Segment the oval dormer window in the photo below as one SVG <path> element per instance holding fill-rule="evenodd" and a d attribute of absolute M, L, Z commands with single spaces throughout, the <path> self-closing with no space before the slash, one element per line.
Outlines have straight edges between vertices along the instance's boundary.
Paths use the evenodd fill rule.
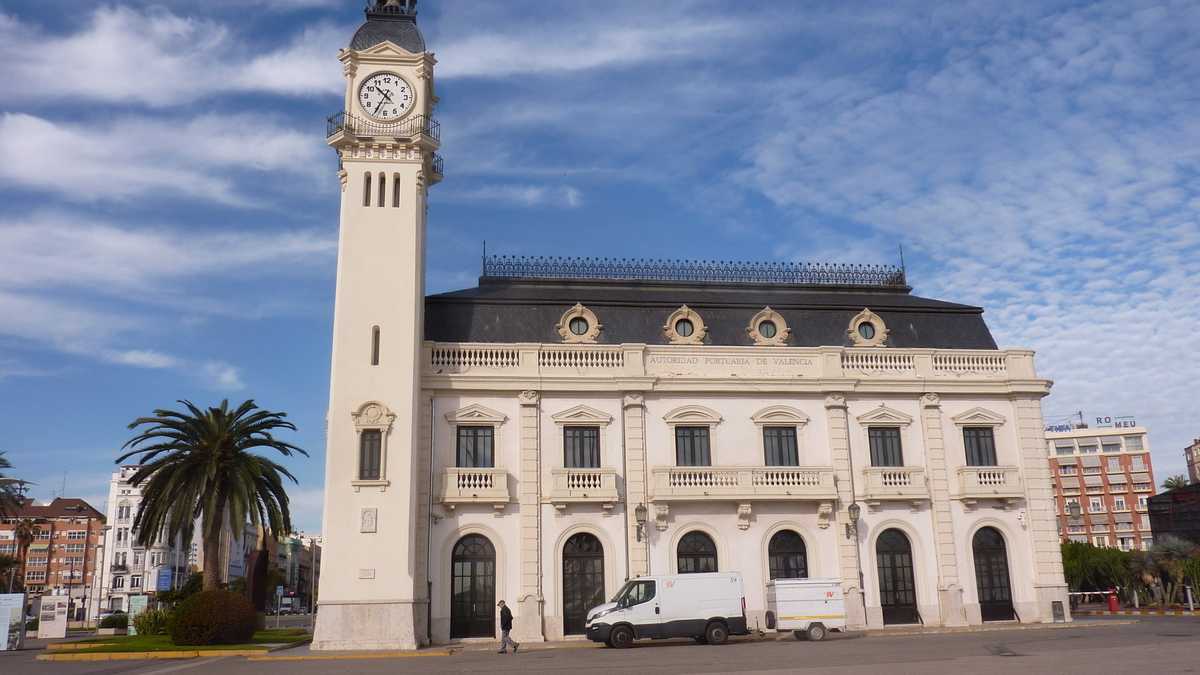
<path fill-rule="evenodd" d="M 570 320 L 569 325 L 569 329 L 573 335 L 580 336 L 586 335 L 589 329 L 589 324 L 586 318 L 580 317 L 575 317 Z"/>
<path fill-rule="evenodd" d="M 758 326 L 758 331 L 761 336 L 767 339 L 773 339 L 777 334 L 777 328 L 774 322 L 768 320 L 760 322 Z"/>
<path fill-rule="evenodd" d="M 861 337 L 866 340 L 870 340 L 874 339 L 876 332 L 874 325 L 868 322 L 863 322 L 858 327 L 858 332 Z"/>
<path fill-rule="evenodd" d="M 675 324 L 675 332 L 682 337 L 689 337 L 693 335 L 694 331 L 694 325 L 690 319 L 680 319 Z"/>

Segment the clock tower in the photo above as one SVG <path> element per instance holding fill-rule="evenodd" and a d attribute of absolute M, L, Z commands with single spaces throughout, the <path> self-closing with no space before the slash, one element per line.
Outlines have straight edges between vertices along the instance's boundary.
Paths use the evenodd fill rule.
<path fill-rule="evenodd" d="M 416 0 L 371 0 L 365 10 L 366 20 L 339 55 L 346 81 L 343 110 L 328 119 L 327 142 L 338 153 L 341 202 L 327 436 L 323 527 L 324 539 L 317 620 L 313 644 L 314 649 L 412 649 L 426 641 L 429 597 L 424 566 L 424 529 L 419 522 L 418 485 L 422 398 L 418 360 L 423 338 L 426 211 L 427 189 L 442 178 L 438 126 L 432 116 L 437 101 L 433 81 L 434 60 L 416 24 Z"/>

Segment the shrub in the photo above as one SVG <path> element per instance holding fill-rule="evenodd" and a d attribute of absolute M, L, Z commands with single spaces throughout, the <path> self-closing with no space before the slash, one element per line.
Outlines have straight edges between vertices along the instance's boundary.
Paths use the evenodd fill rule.
<path fill-rule="evenodd" d="M 27 621 L 25 626 L 27 631 L 37 631 L 39 627 L 40 623 L 39 618 L 34 618 L 28 621 Z"/>
<path fill-rule="evenodd" d="M 128 625 L 128 615 L 123 613 L 119 614 L 111 614 L 103 618 L 98 626 L 101 628 L 110 628 L 127 629 Z"/>
<path fill-rule="evenodd" d="M 133 624 L 138 635 L 151 635 L 166 634 L 170 613 L 167 609 L 150 609 L 142 612 L 133 618 Z"/>
<path fill-rule="evenodd" d="M 253 606 L 244 596 L 224 590 L 214 590 L 197 593 L 180 603 L 171 622 L 170 634 L 173 642 L 177 645 L 235 644 L 248 642 L 253 636 L 256 626 L 256 614 Z"/>

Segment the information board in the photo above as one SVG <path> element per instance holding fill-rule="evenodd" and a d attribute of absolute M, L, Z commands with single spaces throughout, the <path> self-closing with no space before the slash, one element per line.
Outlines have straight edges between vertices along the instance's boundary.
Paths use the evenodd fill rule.
<path fill-rule="evenodd" d="M 134 595 L 129 597 L 129 608 L 128 615 L 127 634 L 132 636 L 137 634 L 134 620 L 132 619 L 147 609 L 149 599 L 147 595 Z"/>
<path fill-rule="evenodd" d="M 43 596 L 39 613 L 38 639 L 66 638 L 70 598 L 64 596 Z"/>
<path fill-rule="evenodd" d="M 0 594 L 0 650 L 17 650 L 21 648 L 25 632 L 24 623 L 24 612 L 25 596 L 21 594 Z"/>

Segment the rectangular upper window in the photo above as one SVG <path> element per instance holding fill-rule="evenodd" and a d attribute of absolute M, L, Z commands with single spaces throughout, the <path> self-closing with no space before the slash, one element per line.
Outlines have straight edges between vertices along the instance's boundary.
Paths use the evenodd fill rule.
<path fill-rule="evenodd" d="M 378 429 L 365 429 L 360 432 L 359 480 L 381 480 L 381 457 L 382 431 Z"/>
<path fill-rule="evenodd" d="M 796 426 L 767 426 L 763 429 L 764 449 L 765 453 L 764 462 L 766 466 L 799 466 Z"/>
<path fill-rule="evenodd" d="M 897 467 L 904 466 L 901 443 L 900 429 L 896 427 L 870 427 L 868 432 L 871 460 L 871 465 L 878 467 Z"/>
<path fill-rule="evenodd" d="M 564 468 L 600 468 L 599 427 L 591 426 L 567 426 L 563 428 L 564 440 Z"/>
<path fill-rule="evenodd" d="M 677 462 L 677 466 L 711 466 L 709 435 L 709 427 L 690 427 L 680 426 L 675 428 Z"/>
<path fill-rule="evenodd" d="M 964 427 L 963 432 L 967 466 L 998 466 L 995 446 L 993 429 L 989 427 Z"/>
<path fill-rule="evenodd" d="M 456 466 L 462 468 L 494 468 L 494 428 L 490 426 L 458 426 L 457 431 L 457 441 Z"/>

